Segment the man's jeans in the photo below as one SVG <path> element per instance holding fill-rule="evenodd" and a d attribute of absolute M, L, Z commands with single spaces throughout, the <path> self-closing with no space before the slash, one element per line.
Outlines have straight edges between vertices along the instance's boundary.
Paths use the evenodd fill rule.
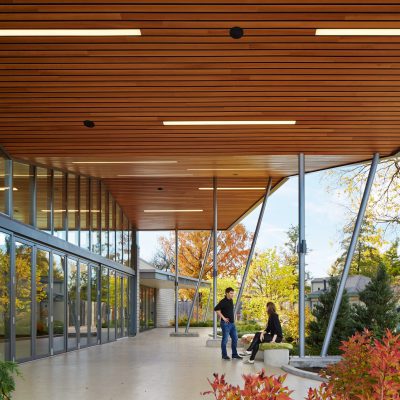
<path fill-rule="evenodd" d="M 230 335 L 231 339 L 232 351 L 232 356 L 236 356 L 238 355 L 237 350 L 237 345 L 238 337 L 236 328 L 234 323 L 229 322 L 227 323 L 222 320 L 221 319 L 220 327 L 221 325 L 222 333 L 222 339 L 221 343 L 222 357 L 227 357 L 227 353 L 226 346 Z"/>

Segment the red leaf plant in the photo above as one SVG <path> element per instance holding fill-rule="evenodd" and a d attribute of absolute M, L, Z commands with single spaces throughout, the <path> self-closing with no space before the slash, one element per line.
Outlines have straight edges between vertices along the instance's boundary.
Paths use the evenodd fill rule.
<path fill-rule="evenodd" d="M 317 389 L 309 389 L 307 400 L 400 400 L 400 335 L 394 335 L 388 330 L 382 341 L 372 338 L 370 331 L 366 330 L 362 333 L 357 333 L 342 344 L 341 348 L 343 352 L 341 361 L 334 365 L 329 366 L 321 375 L 328 380 Z"/>
<path fill-rule="evenodd" d="M 202 395 L 208 395 L 212 394 L 216 400 L 293 400 L 290 396 L 292 392 L 285 386 L 283 384 L 286 378 L 286 375 L 278 376 L 267 376 L 263 370 L 256 374 L 243 375 L 244 383 L 244 388 L 242 389 L 238 386 L 234 386 L 226 382 L 225 375 L 214 374 L 214 381 L 212 382 L 208 380 L 213 390 L 202 393 Z"/>

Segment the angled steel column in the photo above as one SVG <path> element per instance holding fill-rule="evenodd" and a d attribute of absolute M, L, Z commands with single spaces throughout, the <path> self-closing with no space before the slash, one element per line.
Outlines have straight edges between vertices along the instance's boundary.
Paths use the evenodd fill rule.
<path fill-rule="evenodd" d="M 178 252 L 179 248 L 178 243 L 179 239 L 178 238 L 178 231 L 176 228 L 175 233 L 175 333 L 178 333 L 178 329 L 179 309 L 179 278 L 178 274 L 179 268 L 179 254 Z"/>
<path fill-rule="evenodd" d="M 208 295 L 206 310 L 205 313 L 203 317 L 203 322 L 206 322 L 208 313 L 209 311 L 209 307 L 212 294 L 212 289 L 210 285 L 209 297 Z"/>
<path fill-rule="evenodd" d="M 245 286 L 249 270 L 254 253 L 255 248 L 259 232 L 262 222 L 267 202 L 270 194 L 272 183 L 272 178 L 269 178 L 268 183 L 260 212 L 256 227 L 247 261 L 241 284 L 236 301 L 234 312 L 235 317 L 237 315 L 240 304 L 241 299 Z"/>
<path fill-rule="evenodd" d="M 299 357 L 305 357 L 305 257 L 307 250 L 305 235 L 305 156 L 301 153 L 299 156 L 299 199 L 298 203 L 299 209 L 299 243 L 298 247 L 299 267 Z"/>
<path fill-rule="evenodd" d="M 204 259 L 202 261 L 201 269 L 199 275 L 198 281 L 196 287 L 192 305 L 191 306 L 188 317 L 187 325 L 184 333 L 188 333 L 190 326 L 190 322 L 192 317 L 195 304 L 198 297 L 200 287 L 204 272 L 205 266 L 206 265 L 210 250 L 211 248 L 212 234 L 210 231 L 210 235 L 205 255 Z"/>
<path fill-rule="evenodd" d="M 217 304 L 217 276 L 218 272 L 217 265 L 217 222 L 218 222 L 217 215 L 218 208 L 217 199 L 217 179 L 215 176 L 213 179 L 213 310 Z M 217 337 L 217 316 L 215 312 L 213 312 L 213 338 L 216 339 Z"/>
<path fill-rule="evenodd" d="M 344 267 L 339 286 L 335 299 L 333 307 L 327 329 L 321 353 L 321 357 L 326 357 L 336 321 L 345 288 L 345 286 L 358 239 L 366 209 L 370 195 L 378 164 L 379 164 L 379 153 L 375 153 L 371 165 L 368 177 L 356 221 L 350 244 Z"/>

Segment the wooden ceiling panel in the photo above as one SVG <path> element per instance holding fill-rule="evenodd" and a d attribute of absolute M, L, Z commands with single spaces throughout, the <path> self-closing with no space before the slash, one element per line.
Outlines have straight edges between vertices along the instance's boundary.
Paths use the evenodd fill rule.
<path fill-rule="evenodd" d="M 398 0 L 385 0 L 385 4 L 372 0 L 326 0 L 275 0 L 271 1 L 237 0 L 137 0 L 41 0 L 4 0 L 0 6 L 0 29 L 139 28 L 143 35 L 138 37 L 0 37 L 0 143 L 14 158 L 103 178 L 134 224 L 139 229 L 210 229 L 212 222 L 211 204 L 212 192 L 199 192 L 200 184 L 210 184 L 212 176 L 218 176 L 221 185 L 246 186 L 263 186 L 270 175 L 275 182 L 297 173 L 297 153 L 304 152 L 307 156 L 307 171 L 313 171 L 370 159 L 374 151 L 389 156 L 400 149 L 400 36 L 363 36 L 343 37 L 314 35 L 317 28 L 400 28 L 400 5 Z M 241 192 L 220 192 L 220 228 L 226 228 L 255 204 L 262 195 L 254 191 Z M 298 121 L 294 126 L 235 126 L 223 127 L 163 126 L 163 120 L 221 120 L 288 119 Z M 205 210 L 200 214 L 145 215 L 143 207 L 185 207 L 189 204 Z M 84 161 L 177 161 L 166 165 L 136 164 L 75 164 Z M 229 28 L 240 25 L 245 35 L 237 41 L 229 36 Z M 93 120 L 97 126 L 90 130 L 82 125 L 85 119 Z"/>

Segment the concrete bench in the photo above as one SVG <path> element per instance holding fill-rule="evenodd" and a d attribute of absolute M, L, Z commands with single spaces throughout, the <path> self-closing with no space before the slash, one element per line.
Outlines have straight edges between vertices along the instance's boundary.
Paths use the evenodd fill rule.
<path fill-rule="evenodd" d="M 292 345 L 288 343 L 262 343 L 260 346 L 260 351 L 263 351 L 264 360 L 264 364 L 271 366 L 278 367 L 289 364 L 289 350 L 293 349 Z"/>

